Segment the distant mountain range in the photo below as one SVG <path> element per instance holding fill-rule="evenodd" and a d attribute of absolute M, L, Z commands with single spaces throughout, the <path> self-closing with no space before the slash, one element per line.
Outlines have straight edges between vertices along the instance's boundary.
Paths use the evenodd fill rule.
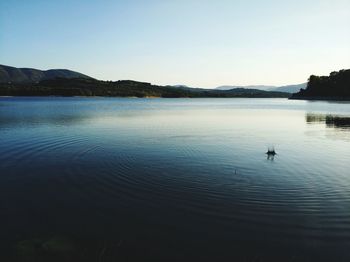
<path fill-rule="evenodd" d="M 53 69 L 44 71 L 30 68 L 17 68 L 9 66 L 0 65 L 0 96 L 103 96 L 126 97 L 185 97 L 198 98 L 202 97 L 223 98 L 235 97 L 264 98 L 282 97 L 286 98 L 299 99 L 350 100 L 350 70 L 341 70 L 338 72 L 333 72 L 328 76 L 319 76 L 311 75 L 308 82 L 296 85 L 276 86 L 255 85 L 253 86 L 221 86 L 214 89 L 194 88 L 183 85 L 169 86 L 162 86 L 136 81 L 127 80 L 117 81 L 106 81 L 98 80 L 80 73 L 65 69 Z"/>
<path fill-rule="evenodd" d="M 142 82 L 126 80 L 118 81 L 105 81 L 94 79 L 86 75 L 76 72 L 64 69 L 56 69 L 44 71 L 35 69 L 19 68 L 0 65 L 0 96 L 103 96 L 126 97 L 166 97 L 170 98 L 183 97 L 199 98 L 200 97 L 241 97 L 264 98 L 281 97 L 288 98 L 290 94 L 283 92 L 270 91 L 254 89 L 238 88 L 227 90 L 208 89 L 192 88 L 184 86 L 160 86 Z"/>
<path fill-rule="evenodd" d="M 30 68 L 18 68 L 4 65 L 0 65 L 0 83 L 37 83 L 44 80 L 49 80 L 57 78 L 63 78 L 70 79 L 75 78 L 92 79 L 91 77 L 81 73 L 65 69 L 59 69 L 41 70 Z M 277 86 L 256 85 L 244 86 L 221 86 L 214 89 L 219 90 L 225 91 L 235 89 L 249 89 L 269 91 L 273 91 L 291 93 L 296 93 L 302 88 L 306 88 L 306 83 L 298 85 L 290 85 L 277 87 Z M 211 90 L 213 89 L 198 88 L 194 88 L 183 85 L 174 85 L 172 86 L 184 90 L 192 90 L 193 92 L 197 92 L 207 90 Z"/>
<path fill-rule="evenodd" d="M 228 85 L 224 85 L 222 86 L 217 87 L 214 89 L 221 90 L 227 90 L 239 88 L 252 89 L 265 90 L 269 90 L 277 87 L 273 86 L 259 85 L 252 85 L 242 86 Z"/>
<path fill-rule="evenodd" d="M 295 93 L 300 91 L 300 89 L 303 89 L 307 87 L 307 83 L 301 83 L 303 84 L 290 85 L 282 86 L 270 89 L 270 91 L 275 91 L 291 93 Z"/>
<path fill-rule="evenodd" d="M 80 73 L 65 69 L 56 69 L 44 70 L 46 71 L 36 69 L 28 68 L 17 68 L 9 66 L 0 65 L 0 83 L 36 83 L 44 80 L 48 80 L 58 78 L 58 77 L 70 79 L 73 78 L 78 78 L 91 79 L 91 77 Z"/>
<path fill-rule="evenodd" d="M 94 79 L 78 78 L 54 78 L 56 79 L 45 80 L 35 83 L 0 83 L 0 96 L 93 96 L 116 97 L 153 97 L 176 98 L 186 97 L 191 98 L 203 98 L 207 97 L 214 98 L 231 98 L 236 97 L 249 98 L 274 98 L 272 97 L 287 98 L 291 96 L 288 93 L 249 89 L 215 90 L 216 89 L 207 90 L 192 88 L 180 88 L 168 86 L 159 86 L 141 82 L 128 80 L 116 81 L 103 81 Z"/>
<path fill-rule="evenodd" d="M 308 83 L 304 83 L 302 84 L 293 85 L 279 86 L 272 86 L 260 85 L 240 86 L 220 86 L 215 89 L 220 90 L 227 90 L 239 88 L 252 89 L 256 89 L 270 91 L 274 91 L 291 93 L 295 93 L 299 91 L 300 91 L 301 88 L 305 88 L 307 84 Z"/>
<path fill-rule="evenodd" d="M 138 97 L 256 97 L 254 98 L 263 97 L 267 98 L 272 97 L 283 97 L 287 98 L 291 95 L 285 92 L 243 88 L 231 88 L 228 90 L 193 88 L 181 85 L 177 86 L 161 86 L 135 81 L 126 80 L 118 81 L 106 81 L 98 80 L 80 73 L 65 69 L 53 69 L 44 71 L 30 68 L 17 68 L 9 66 L 0 65 L 0 96 L 49 96 L 53 95 L 58 96 L 107 96 Z"/>

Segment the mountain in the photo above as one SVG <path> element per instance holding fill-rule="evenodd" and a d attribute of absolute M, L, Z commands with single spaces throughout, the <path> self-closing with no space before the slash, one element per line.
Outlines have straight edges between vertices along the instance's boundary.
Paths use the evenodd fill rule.
<path fill-rule="evenodd" d="M 237 86 L 225 85 L 224 86 L 220 86 L 215 88 L 215 89 L 220 90 L 228 90 L 240 88 L 249 89 L 264 90 L 268 90 L 276 88 L 276 86 L 272 86 L 258 85 L 241 86 Z"/>
<path fill-rule="evenodd" d="M 350 69 L 346 70 L 342 70 L 333 72 L 328 76 L 319 76 L 311 75 L 307 84 L 306 89 L 302 89 L 297 93 L 292 95 L 291 99 L 319 100 L 350 100 Z"/>
<path fill-rule="evenodd" d="M 271 91 L 277 91 L 291 93 L 295 93 L 300 91 L 300 89 L 306 88 L 307 84 L 308 83 L 301 83 L 303 84 L 292 85 L 288 85 L 284 86 L 276 87 L 272 89 L 269 90 Z"/>
<path fill-rule="evenodd" d="M 270 91 L 285 92 L 290 93 L 294 93 L 298 92 L 301 88 L 305 88 L 306 87 L 306 83 L 301 84 L 295 85 L 277 86 L 257 85 L 243 86 L 228 86 L 230 85 L 224 86 L 220 86 L 214 89 L 221 90 L 228 90 L 238 88 L 252 89 L 256 89 Z"/>
<path fill-rule="evenodd" d="M 198 88 L 196 87 L 191 87 L 184 85 L 170 85 L 166 87 L 171 87 L 187 91 L 199 92 L 204 91 L 209 91 L 213 89 Z"/>
<path fill-rule="evenodd" d="M 0 96 L 101 96 L 124 97 L 187 97 L 195 98 L 200 97 L 247 97 L 258 98 L 281 97 L 288 98 L 290 94 L 283 92 L 261 90 L 257 89 L 237 88 L 230 88 L 230 90 L 210 89 L 192 88 L 184 85 L 172 86 L 160 86 L 142 82 L 128 80 L 114 81 L 104 81 L 95 79 L 80 73 L 64 69 L 55 69 L 44 71 L 35 69 L 23 68 L 18 68 L 0 65 Z"/>
<path fill-rule="evenodd" d="M 224 90 L 215 90 L 211 91 L 212 93 L 223 92 L 221 93 L 227 96 L 240 97 L 256 97 L 254 98 L 263 97 L 267 98 L 270 97 L 289 97 L 290 95 L 289 93 L 274 91 L 269 91 L 257 89 L 247 88 L 232 88 L 234 89 Z"/>
<path fill-rule="evenodd" d="M 162 97 L 169 98 L 186 97 L 190 98 L 211 97 L 219 98 L 240 97 L 263 98 L 281 97 L 288 98 L 291 94 L 280 92 L 266 91 L 254 89 L 248 89 L 240 88 L 228 90 L 203 89 L 189 88 L 182 88 L 170 86 L 158 86 L 147 83 L 128 80 L 116 81 L 104 81 L 88 78 L 55 78 L 33 83 L 0 83 L 0 96 L 87 96 L 125 97 Z"/>
<path fill-rule="evenodd" d="M 172 85 L 172 87 L 181 88 L 188 89 L 189 88 L 193 88 L 186 85 Z M 170 84 L 169 86 L 171 86 Z"/>
<path fill-rule="evenodd" d="M 0 83 L 35 83 L 44 80 L 54 79 L 58 77 L 65 78 L 79 78 L 92 79 L 89 76 L 76 72 L 65 69 L 53 69 L 44 71 L 36 69 L 28 68 L 18 68 L 2 65 L 0 65 Z"/>

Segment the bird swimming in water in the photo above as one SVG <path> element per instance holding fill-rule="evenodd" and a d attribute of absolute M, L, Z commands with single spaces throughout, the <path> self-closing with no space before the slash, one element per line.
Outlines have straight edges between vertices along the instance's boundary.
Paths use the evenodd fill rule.
<path fill-rule="evenodd" d="M 269 156 L 275 156 L 277 154 L 273 146 L 272 148 L 268 148 L 268 151 L 265 153 Z"/>

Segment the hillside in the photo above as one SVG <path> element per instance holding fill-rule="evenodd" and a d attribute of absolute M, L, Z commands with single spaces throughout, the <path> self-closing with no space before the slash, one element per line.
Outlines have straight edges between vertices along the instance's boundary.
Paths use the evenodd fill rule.
<path fill-rule="evenodd" d="M 240 88 L 249 89 L 263 90 L 267 91 L 276 88 L 275 86 L 258 85 L 241 86 L 227 85 L 223 85 L 225 86 L 221 86 L 214 88 L 217 90 L 228 90 Z"/>
<path fill-rule="evenodd" d="M 256 85 L 246 86 L 220 86 L 215 89 L 220 90 L 228 90 L 240 88 L 249 89 L 256 89 L 268 91 L 274 91 L 281 92 L 294 93 L 299 92 L 301 88 L 305 88 L 306 87 L 306 83 L 302 83 L 304 84 L 293 85 L 277 86 Z"/>
<path fill-rule="evenodd" d="M 2 65 L 0 65 L 0 83 L 34 83 L 39 82 L 45 80 L 54 79 L 58 77 L 63 78 L 85 78 L 87 79 L 92 77 L 80 73 L 65 69 L 53 69 L 44 71 L 36 69 L 28 68 L 19 68 Z"/>
<path fill-rule="evenodd" d="M 94 79 L 74 78 L 75 79 L 57 78 L 56 79 L 44 80 L 38 83 L 6 83 L 0 84 L 0 96 L 81 96 L 103 96 L 126 97 L 185 97 L 199 98 L 200 97 L 246 97 L 259 98 L 282 97 L 286 98 L 290 96 L 290 94 L 281 92 L 272 92 L 260 90 L 240 88 L 226 91 L 220 90 L 212 90 L 204 89 L 194 90 L 190 88 L 180 88 L 168 86 L 159 86 L 141 82 L 127 80 L 119 81 L 102 81 Z"/>
<path fill-rule="evenodd" d="M 282 97 L 286 98 L 290 96 L 288 93 L 253 89 L 239 88 L 235 88 L 228 90 L 208 89 L 192 88 L 185 86 L 160 86 L 142 82 L 128 80 L 116 81 L 103 81 L 95 79 L 80 73 L 64 69 L 54 69 L 45 71 L 34 69 L 22 68 L 18 68 L 0 65 L 0 96 L 103 96 L 126 97 L 249 97 L 256 98 L 261 97 L 265 98 L 274 97 Z"/>
<path fill-rule="evenodd" d="M 269 90 L 271 91 L 275 91 L 291 93 L 296 93 L 300 91 L 300 89 L 302 89 L 306 88 L 307 84 L 308 83 L 304 83 L 300 84 L 294 85 L 289 85 L 277 87 Z"/>
<path fill-rule="evenodd" d="M 337 72 L 333 72 L 328 76 L 319 76 L 311 75 L 307 84 L 307 89 L 302 89 L 297 93 L 292 95 L 291 99 L 319 100 L 350 100 L 350 70 L 341 70 Z"/>

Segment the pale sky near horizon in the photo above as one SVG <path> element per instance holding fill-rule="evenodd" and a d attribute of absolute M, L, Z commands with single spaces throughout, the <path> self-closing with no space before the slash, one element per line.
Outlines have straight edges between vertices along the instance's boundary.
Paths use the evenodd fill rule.
<path fill-rule="evenodd" d="M 109 80 L 130 79 L 164 85 L 181 84 L 197 87 L 213 87 L 223 85 L 276 85 L 305 83 L 310 74 L 327 75 L 332 71 L 350 68 L 350 0 L 279 0 L 230 0 L 142 0 L 96 1 L 88 0 L 54 0 L 50 1 L 38 0 L 0 1 L 0 64 L 18 67 L 28 67 L 42 69 L 65 68 L 81 72 L 99 79 Z"/>

